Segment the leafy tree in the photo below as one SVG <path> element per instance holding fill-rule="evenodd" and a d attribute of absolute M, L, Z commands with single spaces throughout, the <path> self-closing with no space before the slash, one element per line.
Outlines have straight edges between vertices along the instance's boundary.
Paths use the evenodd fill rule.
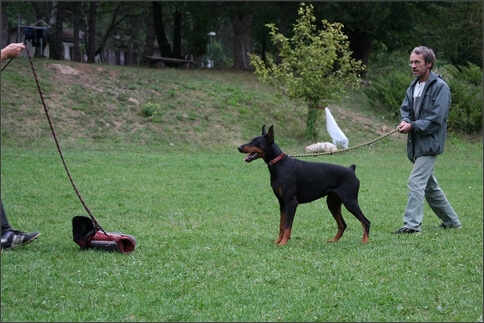
<path fill-rule="evenodd" d="M 313 6 L 302 3 L 298 11 L 299 17 L 293 27 L 293 37 L 287 38 L 278 32 L 278 28 L 273 24 L 268 24 L 271 40 L 279 50 L 280 63 L 276 64 L 273 58 L 268 57 L 266 63 L 257 56 L 251 53 L 252 64 L 254 65 L 256 74 L 262 82 L 272 85 L 289 97 L 303 100 L 308 105 L 308 111 L 306 125 L 306 134 L 309 139 L 315 139 L 317 134 L 315 124 L 321 110 L 330 103 L 337 102 L 348 89 L 356 87 L 360 82 L 359 74 L 363 69 L 361 62 L 352 59 L 346 35 L 342 31 L 342 25 L 338 23 L 331 23 L 322 19 L 322 29 L 318 30 L 315 24 L 316 19 L 313 13 Z"/>
<path fill-rule="evenodd" d="M 483 2 L 446 2 L 433 4 L 434 14 L 439 20 L 440 24 L 435 27 L 435 25 L 427 27 L 428 32 L 433 36 L 434 50 L 441 50 L 453 65 L 471 64 L 482 66 L 483 60 L 483 42 L 482 44 L 483 36 L 482 20 L 483 14 Z"/>
<path fill-rule="evenodd" d="M 207 53 L 207 45 L 209 42 L 209 32 L 214 31 L 218 32 L 222 23 L 222 19 L 223 3 L 217 2 L 206 2 L 194 1 L 185 3 L 186 9 L 186 15 L 185 22 L 183 25 L 183 36 L 187 53 L 200 57 Z"/>
<path fill-rule="evenodd" d="M 183 58 L 185 54 L 190 54 L 201 57 L 207 53 L 208 32 L 219 29 L 221 12 L 220 13 L 221 4 L 217 2 L 159 2 L 155 1 L 153 4 L 153 26 L 160 49 L 161 56 L 166 57 L 179 58 Z M 172 35 L 170 38 L 170 31 Z M 172 43 L 173 51 L 171 48 Z"/>
<path fill-rule="evenodd" d="M 266 53 L 271 52 L 275 50 L 274 46 L 270 42 L 266 23 L 274 21 L 279 29 L 279 31 L 287 36 L 289 36 L 288 32 L 291 32 L 290 28 L 297 18 L 297 10 L 300 5 L 296 2 L 256 2 L 251 5 L 255 8 L 252 29 L 252 34 L 255 51 L 259 53 L 262 60 L 266 62 Z"/>
<path fill-rule="evenodd" d="M 391 29 L 382 33 L 383 27 L 391 13 L 394 6 L 394 2 L 376 1 L 368 2 L 315 2 L 315 15 L 331 22 L 339 22 L 344 25 L 343 30 L 348 37 L 353 58 L 361 60 L 365 67 L 369 65 L 371 51 L 378 38 L 382 34 L 387 35 Z"/>
<path fill-rule="evenodd" d="M 148 27 L 147 23 L 145 28 L 140 28 L 148 19 L 150 5 L 146 2 L 136 2 L 122 1 L 120 2 L 99 2 L 97 10 L 96 46 L 95 55 L 100 55 L 108 45 L 114 46 L 111 43 L 114 35 L 125 42 L 133 46 L 139 42 L 138 39 L 142 39 Z"/>

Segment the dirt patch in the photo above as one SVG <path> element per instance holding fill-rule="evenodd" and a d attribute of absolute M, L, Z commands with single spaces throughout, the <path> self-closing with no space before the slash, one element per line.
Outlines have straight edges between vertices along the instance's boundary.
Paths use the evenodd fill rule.
<path fill-rule="evenodd" d="M 53 64 L 49 64 L 49 66 L 50 68 L 59 72 L 62 74 L 67 75 L 79 75 L 80 73 L 80 71 L 71 67 L 67 65 Z"/>

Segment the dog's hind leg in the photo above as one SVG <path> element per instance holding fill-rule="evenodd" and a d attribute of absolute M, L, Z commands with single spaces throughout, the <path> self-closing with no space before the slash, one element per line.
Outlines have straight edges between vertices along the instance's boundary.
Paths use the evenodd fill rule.
<path fill-rule="evenodd" d="M 365 217 L 360 208 L 357 200 L 356 198 L 344 203 L 344 204 L 348 211 L 352 213 L 361 223 L 363 227 L 364 231 L 362 241 L 362 243 L 367 243 L 369 240 L 370 224 L 371 224 L 369 220 Z"/>
<path fill-rule="evenodd" d="M 331 193 L 329 194 L 328 194 L 326 202 L 331 213 L 336 221 L 338 228 L 337 234 L 336 234 L 334 238 L 330 239 L 329 242 L 334 242 L 338 241 L 343 234 L 347 226 L 342 216 L 341 210 L 342 200 L 337 194 Z"/>

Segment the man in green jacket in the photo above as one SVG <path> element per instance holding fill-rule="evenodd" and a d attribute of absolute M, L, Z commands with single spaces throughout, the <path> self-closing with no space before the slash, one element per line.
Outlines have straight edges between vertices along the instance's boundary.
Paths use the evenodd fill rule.
<path fill-rule="evenodd" d="M 407 147 L 407 155 L 413 165 L 408 181 L 409 194 L 406 209 L 403 216 L 404 227 L 393 233 L 400 234 L 408 234 L 420 232 L 422 223 L 425 199 L 433 211 L 443 222 L 437 227 L 444 228 L 460 228 L 461 224 L 458 217 L 440 187 L 433 173 L 437 155 L 442 154 L 444 150 L 447 126 L 447 119 L 451 101 L 450 89 L 441 77 L 432 71 L 435 61 L 435 55 L 432 49 L 422 46 L 413 49 L 410 56 L 410 65 L 415 79 L 408 88 L 402 104 L 400 108 L 401 122 L 398 127 L 398 132 L 408 134 Z"/>

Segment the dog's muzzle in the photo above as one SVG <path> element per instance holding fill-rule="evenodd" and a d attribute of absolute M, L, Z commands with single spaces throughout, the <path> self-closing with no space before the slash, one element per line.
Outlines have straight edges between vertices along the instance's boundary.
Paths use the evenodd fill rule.
<path fill-rule="evenodd" d="M 242 145 L 238 147 L 238 151 L 242 153 L 250 153 L 244 159 L 245 162 L 250 162 L 260 157 L 258 153 L 251 153 L 243 148 L 247 145 Z"/>
<path fill-rule="evenodd" d="M 250 162 L 258 158 L 259 158 L 259 154 L 257 153 L 252 153 L 248 155 L 244 158 L 245 163 L 246 162 Z"/>

